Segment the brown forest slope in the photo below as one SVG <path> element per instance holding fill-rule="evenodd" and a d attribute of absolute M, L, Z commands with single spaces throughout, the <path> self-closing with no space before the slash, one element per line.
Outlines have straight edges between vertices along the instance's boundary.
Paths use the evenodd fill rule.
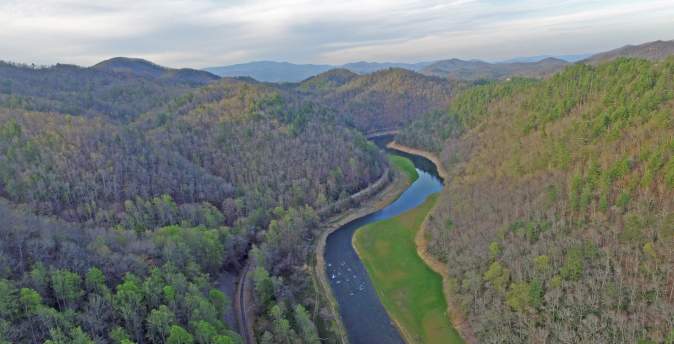
<path fill-rule="evenodd" d="M 662 60 L 674 54 L 674 41 L 654 41 L 636 45 L 629 45 L 616 49 L 594 55 L 582 61 L 584 63 L 597 64 L 613 60 L 620 57 L 639 58 L 651 60 Z"/>
<path fill-rule="evenodd" d="M 517 80 L 476 87 L 459 95 L 451 105 L 449 114 L 430 116 L 410 126 L 399 136 L 403 144 L 438 150 L 450 174 L 450 182 L 429 222 L 433 254 L 445 262 L 461 304 L 480 341 L 487 343 L 506 342 L 636 342 L 640 340 L 664 341 L 674 339 L 674 251 L 674 124 L 673 120 L 674 58 L 654 63 L 643 60 L 623 59 L 597 66 L 575 65 L 548 80 L 536 82 Z M 433 139 L 418 140 L 424 133 Z"/>
<path fill-rule="evenodd" d="M 300 96 L 313 101 L 336 112 L 337 117 L 362 131 L 367 132 L 401 127 L 416 118 L 428 112 L 442 109 L 446 107 L 453 92 L 454 84 L 445 79 L 427 76 L 403 69 L 392 68 L 365 75 L 357 75 L 346 70 L 333 70 L 308 79 L 300 84 L 296 89 Z"/>

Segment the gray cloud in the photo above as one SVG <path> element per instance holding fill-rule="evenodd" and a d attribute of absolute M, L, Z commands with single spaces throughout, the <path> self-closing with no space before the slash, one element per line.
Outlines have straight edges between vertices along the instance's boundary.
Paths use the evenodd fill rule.
<path fill-rule="evenodd" d="M 353 0 L 335 1 L 313 0 L 249 0 L 245 1 L 213 0 L 121 0 L 98 3 L 87 0 L 4 0 L 0 5 L 0 59 L 41 64 L 70 63 L 89 65 L 113 56 L 143 57 L 165 65 L 201 67 L 264 59 L 319 63 L 341 63 L 358 60 L 397 61 L 416 61 L 455 57 L 494 60 L 526 55 L 583 53 L 599 51 L 630 43 L 674 38 L 674 7 L 669 0 L 625 1 L 570 0 L 554 1 L 528 0 Z"/>

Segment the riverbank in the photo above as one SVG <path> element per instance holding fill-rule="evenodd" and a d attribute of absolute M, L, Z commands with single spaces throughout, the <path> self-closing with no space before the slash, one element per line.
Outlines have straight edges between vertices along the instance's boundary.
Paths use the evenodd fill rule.
<path fill-rule="evenodd" d="M 388 148 L 406 153 L 423 157 L 430 161 L 434 163 L 437 169 L 438 174 L 442 179 L 446 181 L 448 177 L 448 174 L 444 166 L 436 155 L 430 152 L 406 146 L 400 144 L 395 141 L 391 141 L 387 146 Z"/>
<path fill-rule="evenodd" d="M 426 235 L 429 218 L 433 210 L 431 209 L 421 225 L 420 230 L 416 233 L 415 242 L 419 257 L 434 271 L 442 277 L 443 290 L 447 304 L 447 311 L 451 322 L 454 327 L 459 333 L 465 342 L 471 344 L 478 342 L 472 328 L 465 318 L 451 290 L 450 279 L 445 264 L 437 259 L 429 253 L 427 236 Z M 399 144 L 394 141 L 387 145 L 387 147 L 407 153 L 422 156 L 435 164 L 439 175 L 445 180 L 445 187 L 448 180 L 448 174 L 440 160 L 435 154 Z"/>
<path fill-rule="evenodd" d="M 338 304 L 334 296 L 326 274 L 326 265 L 324 257 L 327 237 L 342 226 L 354 220 L 379 210 L 385 207 L 392 202 L 406 189 L 409 184 L 408 180 L 401 171 L 395 169 L 390 172 L 388 185 L 387 185 L 377 192 L 363 200 L 358 207 L 347 210 L 324 221 L 321 230 L 321 235 L 316 244 L 315 253 L 315 262 L 313 270 L 314 284 L 317 288 L 319 297 L 325 301 L 334 317 L 336 329 L 335 330 L 340 337 L 340 342 L 345 344 L 349 342 L 346 330 L 341 320 Z"/>

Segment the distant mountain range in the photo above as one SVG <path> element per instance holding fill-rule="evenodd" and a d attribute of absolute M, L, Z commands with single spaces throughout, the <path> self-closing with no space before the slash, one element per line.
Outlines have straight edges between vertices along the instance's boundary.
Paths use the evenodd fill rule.
<path fill-rule="evenodd" d="M 592 54 L 574 54 L 572 55 L 545 55 L 529 56 L 519 57 L 497 62 L 500 63 L 516 63 L 520 62 L 529 63 L 534 63 L 549 58 L 554 58 L 566 61 L 567 62 L 574 63 L 592 56 Z"/>
<path fill-rule="evenodd" d="M 330 65 L 296 64 L 285 62 L 263 61 L 252 62 L 227 66 L 205 68 L 204 70 L 222 77 L 250 77 L 262 82 L 298 82 L 327 71 L 336 67 Z"/>
<path fill-rule="evenodd" d="M 505 61 L 492 63 L 479 60 L 471 60 L 451 59 L 438 61 L 414 63 L 368 62 L 363 61 L 341 65 L 330 65 L 296 64 L 285 62 L 263 61 L 246 63 L 228 66 L 206 68 L 205 71 L 224 77 L 235 77 L 239 76 L 250 77 L 262 82 L 299 82 L 332 69 L 342 68 L 358 74 L 366 74 L 390 68 L 401 68 L 429 75 L 469 81 L 485 79 L 501 79 L 514 76 L 531 77 L 543 77 L 559 71 L 569 64 L 580 62 L 594 64 L 602 61 L 606 61 L 620 56 L 650 59 L 659 59 L 674 54 L 674 41 L 656 41 L 634 46 L 630 45 L 617 49 L 593 55 L 589 54 L 561 55 L 557 56 L 545 55 L 513 58 Z"/>
<path fill-rule="evenodd" d="M 432 62 L 412 63 L 382 63 L 362 61 L 340 65 L 295 64 L 287 62 L 260 61 L 246 63 L 219 67 L 214 67 L 204 68 L 205 71 L 224 77 L 250 77 L 262 82 L 299 82 L 332 69 L 343 68 L 359 74 L 366 74 L 390 68 L 401 68 L 416 71 L 418 71 Z"/>
<path fill-rule="evenodd" d="M 555 58 L 547 58 L 537 62 L 494 63 L 489 63 L 477 60 L 468 61 L 457 59 L 446 60 L 436 62 L 420 70 L 422 74 L 440 77 L 445 77 L 455 80 L 464 80 L 469 81 L 493 79 L 502 79 L 514 76 L 528 77 L 532 77 L 536 78 L 551 74 L 562 69 L 570 63 L 563 60 Z"/>

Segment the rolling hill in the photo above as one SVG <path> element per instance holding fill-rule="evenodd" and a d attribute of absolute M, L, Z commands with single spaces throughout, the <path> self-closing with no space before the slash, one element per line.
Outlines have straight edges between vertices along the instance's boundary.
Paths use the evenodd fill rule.
<path fill-rule="evenodd" d="M 613 60 L 620 57 L 639 58 L 650 60 L 662 60 L 674 54 L 674 40 L 668 41 L 663 41 L 659 40 L 638 45 L 629 45 L 616 49 L 594 55 L 582 61 L 583 63 L 596 64 Z"/>
<path fill-rule="evenodd" d="M 42 112 L 55 112 L 92 117 L 101 116 L 117 121 L 128 121 L 137 117 L 142 113 L 158 108 L 178 96 L 185 94 L 191 90 L 217 80 L 217 76 L 201 71 L 185 69 L 180 70 L 165 68 L 144 60 L 123 58 L 114 58 L 88 68 L 71 65 L 60 64 L 48 67 L 38 67 L 0 62 L 0 107 Z"/>
<path fill-rule="evenodd" d="M 346 69 L 358 74 L 366 74 L 391 68 L 401 68 L 416 71 L 431 63 L 390 63 L 368 62 L 364 61 L 337 65 L 296 64 L 285 62 L 260 61 L 219 67 L 210 67 L 203 69 L 214 74 L 224 77 L 250 77 L 256 80 L 264 82 L 299 82 L 325 72 L 332 69 Z"/>
<path fill-rule="evenodd" d="M 465 61 L 467 60 L 453 59 L 435 62 L 425 67 L 420 71 L 422 74 L 448 78 L 454 80 L 463 80 L 470 81 L 503 79 L 513 77 L 525 77 L 538 78 L 547 76 L 559 71 L 570 63 L 563 60 L 555 58 L 546 58 L 536 62 L 491 63 L 475 60 Z"/>
<path fill-rule="evenodd" d="M 428 112 L 444 109 L 449 102 L 455 85 L 446 79 L 427 76 L 404 69 L 392 68 L 368 74 L 359 75 L 344 69 L 338 69 L 327 72 L 308 79 L 296 86 L 295 91 L 298 96 L 310 100 L 335 113 L 340 120 L 365 132 L 399 128 L 414 119 Z"/>
<path fill-rule="evenodd" d="M 674 236 L 674 124 L 672 113 L 674 106 L 674 57 L 656 61 L 626 58 L 596 65 L 576 64 L 545 80 L 512 79 L 469 88 L 456 95 L 447 113 L 431 115 L 411 125 L 397 138 L 405 144 L 436 151 L 450 173 L 450 181 L 429 221 L 428 233 L 434 254 L 447 265 L 456 300 L 481 342 L 666 342 L 674 339 L 671 320 L 674 315 L 674 294 L 671 271 Z"/>
<path fill-rule="evenodd" d="M 208 72 L 204 71 L 186 68 L 180 69 L 167 68 L 142 59 L 122 57 L 118 57 L 103 61 L 91 67 L 91 69 L 116 73 L 126 74 L 155 79 L 160 79 L 168 81 L 174 81 L 180 83 L 187 83 L 197 85 L 204 85 L 208 83 L 219 79 L 219 77 Z"/>

